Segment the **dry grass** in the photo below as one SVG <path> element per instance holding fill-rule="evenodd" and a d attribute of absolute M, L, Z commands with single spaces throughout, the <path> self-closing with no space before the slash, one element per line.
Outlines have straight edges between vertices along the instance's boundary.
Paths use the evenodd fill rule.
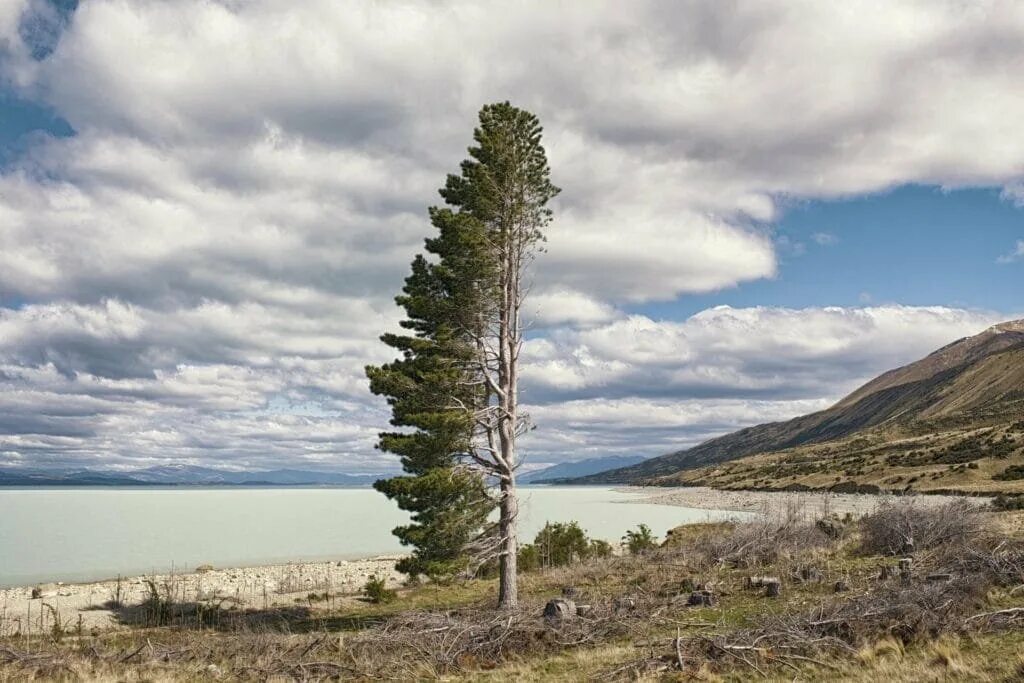
<path fill-rule="evenodd" d="M 752 522 L 698 526 L 677 531 L 667 546 L 642 557 L 615 557 L 522 576 L 523 607 L 513 614 L 492 611 L 493 583 L 484 581 L 404 589 L 392 605 L 365 605 L 338 613 L 302 609 L 240 610 L 225 606 L 199 620 L 193 607 L 176 603 L 172 593 L 157 585 L 137 624 L 122 632 L 0 641 L 0 680 L 320 680 L 489 678 L 493 680 L 622 679 L 686 676 L 690 680 L 878 680 L 1000 680 L 1019 666 L 1014 654 L 990 661 L 985 656 L 1009 643 L 1021 646 L 1024 621 L 1024 546 L 990 525 L 991 514 L 957 515 L 954 509 L 916 510 L 892 507 L 837 535 L 795 507 L 777 516 Z M 874 552 L 909 534 L 914 538 L 913 570 L 901 578 L 879 579 L 879 567 L 894 562 Z M 545 602 L 565 588 L 590 609 L 580 618 L 551 622 L 540 616 Z M 746 588 L 746 578 L 754 574 L 779 576 L 783 594 L 770 599 L 761 588 Z M 689 606 L 691 592 L 703 590 L 714 598 L 714 605 Z M 834 594 L 831 586 L 842 579 L 848 591 Z M 950 574 L 949 580 L 928 580 L 937 571 Z"/>
<path fill-rule="evenodd" d="M 968 500 L 961 500 L 937 507 L 925 508 L 914 498 L 901 498 L 883 501 L 876 511 L 861 518 L 862 551 L 868 554 L 899 555 L 943 546 L 950 547 L 961 547 L 986 532 L 989 518 Z"/>

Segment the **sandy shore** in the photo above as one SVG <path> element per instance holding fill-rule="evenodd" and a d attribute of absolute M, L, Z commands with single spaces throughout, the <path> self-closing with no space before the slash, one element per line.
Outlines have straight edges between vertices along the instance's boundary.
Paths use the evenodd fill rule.
<path fill-rule="evenodd" d="M 892 496 L 868 494 L 854 494 L 795 492 L 728 491 L 702 487 L 657 488 L 653 487 L 622 487 L 615 490 L 645 496 L 644 502 L 693 508 L 774 514 L 793 504 L 801 505 L 807 515 L 819 515 L 828 512 L 844 515 L 848 513 L 857 516 L 871 512 L 882 501 Z M 918 505 L 935 506 L 963 498 L 955 496 L 933 495 L 920 495 L 914 497 Z M 986 504 L 992 499 L 983 497 L 971 497 L 967 499 L 980 505 Z"/>
<path fill-rule="evenodd" d="M 177 602 L 210 602 L 225 600 L 241 608 L 263 608 L 307 604 L 307 595 L 328 593 L 329 599 L 316 605 L 333 607 L 358 595 L 370 576 L 375 575 L 394 587 L 405 578 L 394 569 L 398 558 L 389 556 L 347 561 L 294 563 L 242 568 L 216 569 L 185 574 L 140 576 L 87 583 L 66 584 L 53 583 L 36 586 L 0 589 L 0 637 L 49 631 L 58 618 L 64 630 L 104 630 L 121 626 L 122 610 L 110 609 L 110 603 L 120 594 L 121 603 L 128 608 L 143 603 L 150 593 L 148 579 L 162 592 L 169 590 Z M 40 597 L 33 598 L 34 588 Z"/>

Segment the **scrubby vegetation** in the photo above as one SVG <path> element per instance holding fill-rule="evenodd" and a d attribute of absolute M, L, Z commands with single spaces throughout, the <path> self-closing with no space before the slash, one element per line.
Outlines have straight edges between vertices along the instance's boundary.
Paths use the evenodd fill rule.
<path fill-rule="evenodd" d="M 1010 481 L 1024 479 L 1024 465 L 1015 465 L 1007 468 L 1001 472 L 993 476 L 993 479 L 1003 481 Z"/>
<path fill-rule="evenodd" d="M 988 494 L 1024 494 L 1024 439 L 1020 420 L 1010 421 L 1006 415 L 983 416 L 975 415 L 906 425 L 890 424 L 866 432 L 871 438 L 859 437 L 794 446 L 780 451 L 757 454 L 722 464 L 683 471 L 645 481 L 646 484 L 669 486 L 707 486 L 724 489 L 814 491 L 861 493 L 918 492 Z"/>
<path fill-rule="evenodd" d="M 650 528 L 645 524 L 639 524 L 636 530 L 628 530 L 623 538 L 623 544 L 626 550 L 632 555 L 640 555 L 656 548 L 658 544 Z"/>
<path fill-rule="evenodd" d="M 550 545 L 547 564 L 520 575 L 524 602 L 519 610 L 495 611 L 491 606 L 492 579 L 417 585 L 400 590 L 392 602 L 313 603 L 288 610 L 223 610 L 216 621 L 201 625 L 158 587 L 153 591 L 166 617 L 163 627 L 109 633 L 9 639 L 0 643 L 0 680 L 39 678 L 153 680 L 290 680 L 480 678 L 499 680 L 603 679 L 782 680 L 1017 680 L 1024 670 L 1016 653 L 1024 643 L 1024 540 L 1005 531 L 1021 527 L 1015 513 L 985 512 L 967 501 L 936 508 L 917 507 L 912 501 L 894 501 L 860 520 L 808 516 L 799 505 L 747 523 L 718 523 L 676 528 L 667 542 L 640 555 L 576 554 L 591 543 L 576 525 L 550 525 L 531 546 Z"/>
<path fill-rule="evenodd" d="M 1011 455 L 1018 447 L 1017 441 L 1008 434 L 997 436 L 990 433 L 984 434 L 973 434 L 942 448 L 912 451 L 907 453 L 890 456 L 887 460 L 888 464 L 908 467 L 931 464 L 958 464 L 967 463 L 984 458 L 996 458 L 1003 459 Z"/>
<path fill-rule="evenodd" d="M 1006 511 L 1015 510 L 1024 510 L 1024 495 L 998 495 L 993 500 L 993 509 Z"/>
<path fill-rule="evenodd" d="M 363 591 L 368 601 L 375 604 L 384 604 L 392 602 L 397 596 L 395 591 L 387 588 L 384 580 L 374 575 L 371 575 L 364 586 Z"/>
<path fill-rule="evenodd" d="M 611 556 L 613 550 L 611 545 L 605 541 L 590 538 L 577 522 L 559 523 L 548 522 L 535 537 L 532 543 L 520 545 L 518 556 L 519 572 L 529 572 L 565 566 L 593 558 L 606 558 Z M 478 576 L 493 577 L 497 571 L 497 562 L 493 561 L 479 569 Z"/>

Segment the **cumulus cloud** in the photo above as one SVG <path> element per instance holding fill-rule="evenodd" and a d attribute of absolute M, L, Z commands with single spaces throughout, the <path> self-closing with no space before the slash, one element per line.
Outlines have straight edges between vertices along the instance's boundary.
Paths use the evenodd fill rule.
<path fill-rule="evenodd" d="M 586 329 L 561 329 L 547 338 L 530 341 L 524 354 L 528 361 L 524 381 L 531 402 L 637 396 L 665 398 L 675 396 L 704 397 L 711 399 L 767 397 L 795 399 L 826 398 L 836 399 L 884 369 L 907 363 L 957 338 L 976 333 L 1002 319 L 998 314 L 937 307 L 888 306 L 869 308 L 819 308 L 803 309 L 718 307 L 701 312 L 682 322 L 658 321 L 635 314 L 607 324 Z"/>
<path fill-rule="evenodd" d="M 480 104 L 508 98 L 541 116 L 556 183 L 563 187 L 534 286 L 528 396 L 552 436 L 534 447 L 562 456 L 572 443 L 607 452 L 636 442 L 649 452 L 746 423 L 798 413 L 866 376 L 986 325 L 989 314 L 941 309 L 714 309 L 679 323 L 624 314 L 637 302 L 664 301 L 776 276 L 786 251 L 770 230 L 789 200 L 840 197 L 911 183 L 1003 186 L 1010 197 L 1020 188 L 1024 141 L 1014 128 L 1024 111 L 1018 80 L 1024 61 L 1024 8 L 1015 3 L 887 2 L 856 10 L 810 1 L 731 5 L 717 2 L 532 4 L 221 1 L 91 0 L 80 5 L 69 23 L 36 0 L 0 2 L 0 84 L 51 108 L 77 132 L 69 138 L 37 138 L 0 176 L 0 460 L 150 462 L 162 457 L 239 463 L 304 462 L 352 469 L 382 467 L 371 433 L 387 422 L 383 406 L 368 396 L 361 366 L 388 357 L 375 337 L 398 322 L 391 298 L 428 229 L 424 210 L 463 154 Z M 562 400 L 578 411 L 693 413 L 695 400 L 734 416 L 717 424 L 711 416 L 614 434 L 553 409 Z M 978 116 L 978 101 L 1001 116 Z"/>
<path fill-rule="evenodd" d="M 1024 259 L 1024 240 L 1018 240 L 1013 250 L 1008 253 L 998 257 L 997 262 L 1001 264 L 1006 264 L 1023 259 Z"/>
<path fill-rule="evenodd" d="M 688 399 L 682 400 L 629 397 L 620 399 L 586 399 L 552 403 L 533 407 L 530 414 L 538 429 L 523 440 L 530 459 L 556 462 L 623 454 L 654 456 L 693 446 L 708 439 L 752 424 L 785 419 L 826 408 L 831 401 L 824 399 L 778 400 L 715 399 Z"/>

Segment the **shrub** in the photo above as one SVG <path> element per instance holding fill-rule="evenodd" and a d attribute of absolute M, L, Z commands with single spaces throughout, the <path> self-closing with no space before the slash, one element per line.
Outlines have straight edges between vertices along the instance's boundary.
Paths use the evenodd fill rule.
<path fill-rule="evenodd" d="M 612 553 L 612 546 L 604 540 L 590 539 L 576 521 L 565 523 L 556 523 L 548 522 L 531 543 L 521 545 L 518 552 L 518 571 L 526 572 L 569 565 L 592 557 L 601 558 L 609 557 Z M 492 576 L 496 571 L 496 563 L 492 562 L 481 568 L 480 576 Z"/>
<path fill-rule="evenodd" d="M 604 559 L 612 556 L 613 550 L 611 544 L 606 541 L 598 539 L 594 539 L 590 541 L 589 552 L 589 556 L 591 557 Z"/>
<path fill-rule="evenodd" d="M 636 555 L 642 554 L 657 547 L 657 542 L 649 527 L 645 524 L 640 524 L 636 530 L 628 530 L 622 540 L 631 555 Z"/>
<path fill-rule="evenodd" d="M 784 558 L 796 557 L 812 550 L 829 546 L 834 540 L 824 525 L 820 526 L 813 522 L 803 501 L 794 498 L 781 509 L 771 514 L 764 514 L 748 522 L 738 523 L 727 529 L 709 535 L 698 545 L 705 562 L 712 565 L 722 563 L 738 567 L 753 567 L 770 565 Z"/>
<path fill-rule="evenodd" d="M 527 572 L 534 571 L 540 567 L 540 555 L 535 545 L 531 544 L 524 544 L 519 547 L 517 567 L 519 572 Z"/>
<path fill-rule="evenodd" d="M 586 534 L 575 521 L 567 523 L 554 523 L 548 522 L 545 526 L 537 535 L 533 543 L 537 550 L 540 567 L 549 567 L 564 566 L 583 559 L 589 556 L 590 542 Z"/>
<path fill-rule="evenodd" d="M 1007 511 L 1012 510 L 1019 510 L 1024 509 L 1024 495 L 1012 495 L 998 494 L 992 502 L 992 506 L 997 510 Z"/>
<path fill-rule="evenodd" d="M 395 591 L 387 588 L 384 580 L 375 575 L 371 575 L 364 586 L 363 591 L 367 598 L 371 603 L 378 604 L 388 603 L 393 601 L 397 595 Z"/>
<path fill-rule="evenodd" d="M 976 506 L 967 500 L 954 501 L 940 506 L 926 507 L 919 505 L 913 498 L 897 501 L 885 501 L 872 513 L 863 517 L 860 521 L 862 536 L 862 550 L 869 554 L 902 554 L 917 550 L 933 548 L 941 544 L 961 543 L 984 529 L 984 521 Z"/>
<path fill-rule="evenodd" d="M 1008 481 L 1024 479 L 1024 465 L 1015 465 L 1007 468 L 1002 472 L 997 474 L 992 477 L 995 480 Z"/>

